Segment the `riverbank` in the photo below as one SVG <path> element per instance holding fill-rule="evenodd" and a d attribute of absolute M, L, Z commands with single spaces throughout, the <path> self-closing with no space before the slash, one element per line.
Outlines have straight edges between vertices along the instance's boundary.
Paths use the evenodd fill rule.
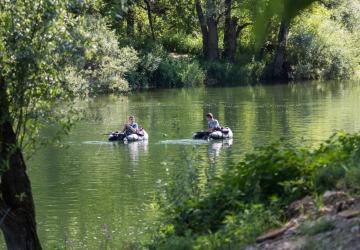
<path fill-rule="evenodd" d="M 271 230 L 265 234 L 258 237 L 253 245 L 245 247 L 245 250 L 276 250 L 325 249 L 333 249 L 356 250 L 360 244 L 360 196 L 352 197 L 344 192 L 340 191 L 326 191 L 317 201 L 309 196 L 290 204 L 287 213 L 292 216 L 289 221 L 281 227 L 276 229 Z"/>
<path fill-rule="evenodd" d="M 253 153 L 247 154 L 241 162 L 228 168 L 220 178 L 215 180 L 207 194 L 182 193 L 181 200 L 178 196 L 179 188 L 171 188 L 166 197 L 166 204 L 163 208 L 164 221 L 151 247 L 159 249 L 242 249 L 256 240 L 265 241 L 274 237 L 270 235 L 257 238 L 271 229 L 275 228 L 290 220 L 290 224 L 284 228 L 275 231 L 279 236 L 294 227 L 292 220 L 304 212 L 308 217 L 313 212 L 318 210 L 330 214 L 349 209 L 357 209 L 357 201 L 353 208 L 350 204 L 354 199 L 345 199 L 344 203 L 339 204 L 340 200 L 329 196 L 327 190 L 346 190 L 347 193 L 357 195 L 360 190 L 360 170 L 358 162 L 360 155 L 360 134 L 348 134 L 338 133 L 315 149 L 296 147 L 281 142 L 259 148 Z M 320 226 L 316 224 L 302 228 L 304 235 L 314 235 L 333 228 L 327 228 L 329 223 Z M 327 227 L 322 231 L 317 232 L 317 227 Z M 341 194 L 343 198 L 348 196 L 340 192 L 335 195 Z M 264 245 L 254 245 L 255 249 L 260 247 Z M 336 238 L 341 243 L 342 239 Z M 299 202 L 304 197 L 308 197 Z M 344 240 L 344 244 L 349 242 Z M 358 222 L 357 218 L 354 223 Z"/>

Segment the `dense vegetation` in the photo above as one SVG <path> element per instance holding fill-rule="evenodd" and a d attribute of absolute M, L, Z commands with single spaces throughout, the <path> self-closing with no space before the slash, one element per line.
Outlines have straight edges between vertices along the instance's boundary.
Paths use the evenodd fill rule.
<path fill-rule="evenodd" d="M 359 70 L 359 33 L 358 35 L 360 4 L 356 1 L 347 0 L 337 1 L 300 1 L 295 5 L 285 0 L 269 1 L 233 1 L 229 0 L 223 1 L 168 1 L 132 1 L 120 3 L 109 1 L 89 1 L 83 6 L 77 7 L 78 13 L 98 19 L 109 25 L 106 29 L 94 29 L 93 36 L 100 37 L 95 33 L 114 32 L 118 43 L 118 49 L 129 47 L 135 52 L 121 54 L 131 65 L 124 67 L 119 76 L 124 84 L 120 87 L 104 86 L 108 90 L 123 90 L 154 87 L 173 87 L 194 86 L 202 84 L 213 85 L 248 84 L 260 81 L 277 80 L 325 79 L 350 78 Z M 94 47 L 101 40 L 91 39 L 89 46 Z M 105 72 L 109 64 L 102 67 Z M 113 46 L 112 51 L 117 51 Z"/>
<path fill-rule="evenodd" d="M 53 28 L 64 31 L 64 39 L 53 44 L 54 50 L 69 55 L 59 65 L 70 90 L 79 95 L 92 95 L 111 92 L 120 93 L 134 89 L 149 88 L 186 87 L 202 85 L 220 85 L 251 84 L 261 81 L 278 80 L 324 79 L 351 78 L 359 71 L 359 44 L 360 4 L 356 1 L 349 0 L 335 1 L 330 0 L 320 1 L 305 0 L 294 5 L 285 0 L 270 1 L 236 1 L 232 0 L 180 1 L 165 0 L 157 1 L 124 1 L 88 0 L 83 2 L 73 1 L 64 1 L 60 18 L 63 23 Z"/>
<path fill-rule="evenodd" d="M 242 161 L 232 166 L 219 178 L 212 181 L 211 188 L 205 192 L 199 192 L 192 182 L 192 188 L 187 188 L 183 183 L 189 183 L 189 174 L 185 173 L 175 178 L 175 182 L 166 189 L 162 196 L 163 201 L 164 223 L 155 238 L 152 247 L 156 249 L 239 249 L 252 241 L 260 234 L 286 220 L 286 208 L 290 203 L 307 195 L 317 196 L 327 190 L 334 190 L 339 189 L 354 193 L 360 193 L 360 167 L 359 163 L 360 153 L 360 134 L 352 134 L 338 133 L 315 149 L 292 146 L 280 141 L 264 147 L 258 148 L 252 153 L 246 155 Z"/>

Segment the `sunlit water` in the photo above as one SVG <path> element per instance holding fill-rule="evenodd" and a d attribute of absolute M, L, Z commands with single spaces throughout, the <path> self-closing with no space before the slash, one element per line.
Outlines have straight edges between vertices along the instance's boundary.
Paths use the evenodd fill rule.
<path fill-rule="evenodd" d="M 204 183 L 213 176 L 221 173 L 224 168 L 233 162 L 237 162 L 242 155 L 257 146 L 265 145 L 280 138 L 298 144 L 316 145 L 337 130 L 352 132 L 360 130 L 360 84 L 355 82 L 347 83 L 327 83 L 227 88 L 160 90 L 133 94 L 127 97 L 100 97 L 86 104 L 85 119 L 78 123 L 70 135 L 64 138 L 65 148 L 50 147 L 41 149 L 28 163 L 37 212 L 38 230 L 45 249 L 65 246 L 76 249 L 99 249 L 107 245 L 115 249 L 128 246 L 129 242 L 146 240 L 148 231 L 152 226 L 158 213 L 154 205 L 156 193 L 161 185 L 170 181 L 175 171 L 186 171 L 190 160 L 195 164 Z M 146 129 L 150 137 L 149 142 L 121 143 L 109 143 L 104 133 L 119 129 L 129 114 L 135 115 L 139 124 Z M 206 126 L 204 117 L 207 112 L 213 112 L 222 125 L 230 126 L 234 133 L 234 140 L 229 142 L 212 142 L 191 140 L 192 133 Z"/>

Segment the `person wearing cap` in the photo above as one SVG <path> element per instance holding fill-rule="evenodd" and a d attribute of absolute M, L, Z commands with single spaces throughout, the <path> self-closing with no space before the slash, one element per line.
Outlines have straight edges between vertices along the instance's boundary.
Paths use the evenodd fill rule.
<path fill-rule="evenodd" d="M 208 122 L 208 130 L 206 131 L 211 132 L 213 132 L 218 130 L 221 129 L 220 125 L 218 121 L 219 120 L 214 119 L 214 117 L 212 113 L 208 113 L 206 116 L 206 118 Z"/>

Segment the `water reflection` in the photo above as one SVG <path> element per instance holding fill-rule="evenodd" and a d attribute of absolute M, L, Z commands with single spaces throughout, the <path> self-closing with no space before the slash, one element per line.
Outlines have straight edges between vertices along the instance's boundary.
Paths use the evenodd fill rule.
<path fill-rule="evenodd" d="M 213 163 L 214 163 L 217 157 L 219 157 L 220 153 L 220 151 L 224 148 L 229 148 L 231 147 L 233 143 L 233 139 L 228 139 L 226 140 L 217 140 L 219 141 L 214 140 L 209 143 L 208 149 L 208 153 L 209 161 Z"/>
<path fill-rule="evenodd" d="M 127 146 L 131 162 L 133 165 L 137 165 L 139 161 L 139 157 L 142 156 L 146 156 L 148 153 L 148 140 L 145 140 L 143 141 L 125 142 L 126 147 Z"/>

